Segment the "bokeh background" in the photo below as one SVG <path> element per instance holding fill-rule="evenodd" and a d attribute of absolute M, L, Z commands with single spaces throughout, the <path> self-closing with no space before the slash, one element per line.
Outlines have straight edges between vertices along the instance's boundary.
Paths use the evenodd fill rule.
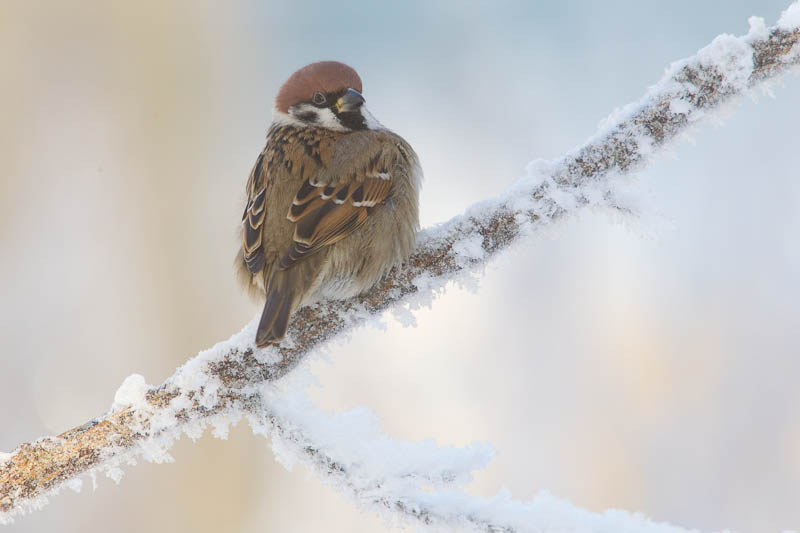
<path fill-rule="evenodd" d="M 443 221 L 509 185 L 533 158 L 555 158 L 585 140 L 610 111 L 639 97 L 671 61 L 692 54 L 719 33 L 745 33 L 747 16 L 760 14 L 772 25 L 789 0 L 496 2 L 161 2 L 4 0 L 0 13 L 0 450 L 75 426 L 107 409 L 124 377 L 135 371 L 158 384 L 188 357 L 239 330 L 258 310 L 235 285 L 232 268 L 246 176 L 264 140 L 275 92 L 297 67 L 318 59 L 340 59 L 359 69 L 369 107 L 382 122 L 407 138 L 419 153 L 427 176 L 421 199 L 422 225 Z M 594 211 L 563 223 L 490 265 L 476 290 L 453 286 L 429 308 L 416 312 L 418 327 L 406 329 L 387 315 L 387 331 L 365 328 L 309 366 L 320 382 L 311 395 L 330 411 L 365 405 L 377 413 L 386 432 L 400 439 L 434 438 L 443 445 L 491 440 L 500 454 L 469 490 L 487 496 L 505 487 L 522 500 L 544 488 L 587 509 L 622 508 L 700 530 L 776 531 L 800 527 L 800 184 L 798 168 L 800 80 L 791 76 L 769 96 L 745 101 L 721 123 L 708 123 L 638 176 L 641 194 L 651 204 L 641 222 L 619 223 L 619 219 Z M 384 524 L 297 467 L 290 473 L 274 461 L 268 443 L 240 425 L 225 442 L 207 436 L 195 444 L 182 440 L 174 449 L 175 464 L 129 467 L 121 485 L 99 478 L 97 491 L 62 494 L 43 510 L 17 521 L 8 531 L 116 532 L 153 531 L 380 531 Z"/>

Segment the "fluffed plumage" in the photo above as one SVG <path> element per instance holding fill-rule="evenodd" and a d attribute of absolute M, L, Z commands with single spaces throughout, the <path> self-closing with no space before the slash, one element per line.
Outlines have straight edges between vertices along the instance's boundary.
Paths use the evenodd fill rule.
<path fill-rule="evenodd" d="M 256 338 L 258 346 L 277 343 L 284 337 L 291 316 L 298 307 L 325 298 L 347 298 L 369 289 L 394 265 L 406 259 L 412 250 L 418 225 L 418 194 L 421 172 L 416 154 L 407 142 L 378 123 L 364 107 L 360 79 L 353 69 L 338 62 L 320 62 L 305 67 L 291 76 L 278 93 L 274 119 L 268 133 L 266 146 L 257 159 L 247 183 L 247 203 L 242 220 L 242 244 L 237 260 L 239 276 L 247 287 L 265 295 L 266 299 Z"/>

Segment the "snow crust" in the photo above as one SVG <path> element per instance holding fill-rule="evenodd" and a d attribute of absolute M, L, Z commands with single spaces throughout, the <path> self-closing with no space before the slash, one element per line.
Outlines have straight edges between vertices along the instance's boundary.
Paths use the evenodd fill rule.
<path fill-rule="evenodd" d="M 220 385 L 207 371 L 207 364 L 217 354 L 248 346 L 255 321 L 238 334 L 200 355 L 179 369 L 171 382 L 186 388 L 164 408 L 158 410 L 140 404 L 148 389 L 142 376 L 133 375 L 126 378 L 115 397 L 114 408 L 136 405 L 142 410 L 141 425 L 132 428 L 150 434 L 131 450 L 112 458 L 90 473 L 94 487 L 97 472 L 117 482 L 121 479 L 124 465 L 134 465 L 138 459 L 157 463 L 173 461 L 168 448 L 184 434 L 196 440 L 209 428 L 217 438 L 226 438 L 229 427 L 238 423 L 244 415 L 254 433 L 270 439 L 276 459 L 289 470 L 299 463 L 318 474 L 325 483 L 349 496 L 354 503 L 365 510 L 380 513 L 389 523 L 419 525 L 422 516 L 427 527 L 435 531 L 496 527 L 514 531 L 638 531 L 650 533 L 676 533 L 687 531 L 671 525 L 652 522 L 641 515 L 615 510 L 598 513 L 588 512 L 543 491 L 529 502 L 515 501 L 506 490 L 489 499 L 470 496 L 464 490 L 472 480 L 474 471 L 484 468 L 496 454 L 488 443 L 474 443 L 466 447 L 442 446 L 429 439 L 417 442 L 394 440 L 381 432 L 377 418 L 366 407 L 339 413 L 327 413 L 314 404 L 298 385 L 305 383 L 302 376 L 280 386 L 265 384 L 253 388 L 260 400 L 259 406 L 245 410 L 240 406 L 210 417 L 203 417 L 201 413 L 191 414 L 180 429 L 176 429 L 175 418 L 194 402 L 186 399 L 190 394 L 201 404 L 210 404 Z M 74 490 L 81 490 L 79 481 L 67 485 Z M 35 508 L 44 505 L 47 499 L 38 499 Z"/>
<path fill-rule="evenodd" d="M 752 16 L 748 18 L 749 29 L 748 36 L 750 39 L 761 40 L 768 38 L 769 33 L 768 29 L 763 18 L 756 16 Z"/>
<path fill-rule="evenodd" d="M 348 494 L 358 506 L 381 513 L 390 523 L 419 525 L 418 517 L 424 517 L 430 529 L 440 531 L 468 528 L 504 528 L 509 531 L 616 532 L 678 533 L 687 531 L 679 527 L 653 522 L 641 515 L 615 510 L 596 513 L 583 510 L 544 491 L 528 502 L 515 501 L 506 490 L 489 499 L 474 497 L 461 490 L 471 481 L 473 471 L 485 467 L 496 453 L 487 443 L 475 443 L 465 448 L 437 445 L 431 440 L 409 442 L 393 440 L 380 432 L 376 418 L 364 408 L 333 415 L 322 412 L 302 392 L 279 393 L 272 386 L 270 391 L 265 393 L 271 412 L 270 424 L 258 419 L 249 419 L 255 433 L 272 437 L 273 450 L 279 462 L 289 469 L 298 462 L 317 472 L 327 484 Z M 398 505 L 404 509 L 402 513 L 397 512 Z"/>
<path fill-rule="evenodd" d="M 479 235 L 472 235 L 454 243 L 453 249 L 461 265 L 466 266 L 474 262 L 482 260 L 486 255 L 483 246 L 483 238 Z"/>
<path fill-rule="evenodd" d="M 202 353 L 179 368 L 168 383 L 180 387 L 180 394 L 171 399 L 165 407 L 155 408 L 146 401 L 149 388 L 143 376 L 135 374 L 125 379 L 117 392 L 112 409 L 135 408 L 136 419 L 129 428 L 146 436 L 131 449 L 111 457 L 89 473 L 94 488 L 98 472 L 118 483 L 122 479 L 124 466 L 136 464 L 138 460 L 159 463 L 173 461 L 168 449 L 183 435 L 196 440 L 209 428 L 216 438 L 226 438 L 230 425 L 236 425 L 244 416 L 254 433 L 270 439 L 275 458 L 289 470 L 299 463 L 314 472 L 328 485 L 347 494 L 358 507 L 384 516 L 388 523 L 420 525 L 420 516 L 428 529 L 436 531 L 497 527 L 512 531 L 641 531 L 649 533 L 676 533 L 686 531 L 677 527 L 653 522 L 638 514 L 612 510 L 600 513 L 585 511 L 544 491 L 528 502 L 515 501 L 506 490 L 489 499 L 470 496 L 464 490 L 472 480 L 475 471 L 486 467 L 496 453 L 489 443 L 476 442 L 464 447 L 440 445 L 430 439 L 414 442 L 395 440 L 384 434 L 376 417 L 364 407 L 340 413 L 328 413 L 316 406 L 301 388 L 310 381 L 303 372 L 277 385 L 266 383 L 250 388 L 259 400 L 256 406 L 235 405 L 210 417 L 196 408 L 199 404 L 213 409 L 222 385 L 208 370 L 207 364 L 232 351 L 250 349 L 257 318 L 239 333 Z M 40 497 L 26 505 L 27 512 L 47 504 L 47 497 Z M 82 483 L 78 478 L 65 486 L 79 491 Z"/>
<path fill-rule="evenodd" d="M 117 410 L 126 407 L 131 407 L 135 409 L 147 408 L 146 393 L 150 388 L 146 383 L 144 377 L 138 374 L 133 374 L 126 378 L 115 394 L 112 410 Z"/>
<path fill-rule="evenodd" d="M 781 29 L 781 30 L 790 31 L 800 28 L 800 0 L 795 0 L 787 9 L 783 11 L 777 23 L 777 27 Z"/>

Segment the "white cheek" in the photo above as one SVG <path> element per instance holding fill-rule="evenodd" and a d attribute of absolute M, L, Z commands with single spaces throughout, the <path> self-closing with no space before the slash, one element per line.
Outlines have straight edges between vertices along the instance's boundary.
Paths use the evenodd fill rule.
<path fill-rule="evenodd" d="M 288 114 L 275 111 L 274 122 L 301 127 L 319 127 L 336 131 L 348 131 L 339 121 L 333 112 L 330 108 L 318 108 L 310 104 L 300 104 L 291 107 Z M 313 113 L 315 117 L 314 122 L 309 122 L 300 118 L 305 113 Z"/>
<path fill-rule="evenodd" d="M 275 110 L 273 113 L 273 124 L 281 126 L 285 125 L 290 126 L 295 126 L 299 127 L 308 126 L 290 114 L 285 113 Z"/>
<path fill-rule="evenodd" d="M 337 131 L 349 131 L 339 121 L 336 116 L 330 108 L 318 108 L 309 104 L 302 104 L 293 107 L 288 114 L 275 110 L 273 118 L 274 123 L 297 126 L 300 127 L 317 126 Z M 386 128 L 369 112 L 365 105 L 359 108 L 365 122 L 366 128 L 370 130 L 382 130 Z M 316 119 L 312 125 L 296 117 L 304 112 L 314 112 L 316 115 Z"/>
<path fill-rule="evenodd" d="M 314 108 L 318 117 L 315 124 L 324 128 L 332 130 L 345 131 L 346 129 L 339 121 L 336 116 L 330 108 L 324 108 L 320 109 Z"/>

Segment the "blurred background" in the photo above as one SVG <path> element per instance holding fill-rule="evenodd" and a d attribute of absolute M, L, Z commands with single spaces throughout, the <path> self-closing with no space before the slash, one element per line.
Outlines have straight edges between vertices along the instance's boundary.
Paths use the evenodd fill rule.
<path fill-rule="evenodd" d="M 124 377 L 135 372 L 158 384 L 189 356 L 233 334 L 259 311 L 237 287 L 232 273 L 245 179 L 264 141 L 276 89 L 296 68 L 318 59 L 339 59 L 358 68 L 370 109 L 383 123 L 406 137 L 420 155 L 426 175 L 421 201 L 422 225 L 444 221 L 478 200 L 500 193 L 535 158 L 555 158 L 584 141 L 611 110 L 638 98 L 672 61 L 692 54 L 722 32 L 746 33 L 748 15 L 761 15 L 772 25 L 790 0 L 550 2 L 289 2 L 3 1 L 0 10 L 0 450 L 73 427 L 106 410 Z M 544 489 L 592 511 L 621 508 L 699 530 L 775 531 L 800 527 L 800 182 L 797 169 L 800 80 L 792 76 L 774 89 L 776 98 L 747 99 L 720 124 L 707 123 L 638 176 L 641 193 L 651 204 L 643 221 L 624 224 L 602 212 L 585 212 L 505 255 L 486 270 L 476 291 L 453 286 L 429 308 L 417 312 L 418 327 L 404 328 L 388 315 L 386 332 L 366 327 L 310 365 L 319 382 L 311 396 L 330 411 L 367 405 L 393 437 L 462 445 L 476 440 L 492 442 L 500 454 L 469 490 L 487 496 L 505 487 L 522 500 Z M 175 464 L 129 467 L 121 485 L 100 478 L 99 489 L 59 495 L 46 509 L 17 521 L 8 531 L 116 532 L 153 531 L 381 531 L 384 524 L 297 467 L 290 473 L 275 462 L 268 443 L 240 425 L 225 442 L 206 436 L 196 444 L 182 440 L 174 449 Z"/>

